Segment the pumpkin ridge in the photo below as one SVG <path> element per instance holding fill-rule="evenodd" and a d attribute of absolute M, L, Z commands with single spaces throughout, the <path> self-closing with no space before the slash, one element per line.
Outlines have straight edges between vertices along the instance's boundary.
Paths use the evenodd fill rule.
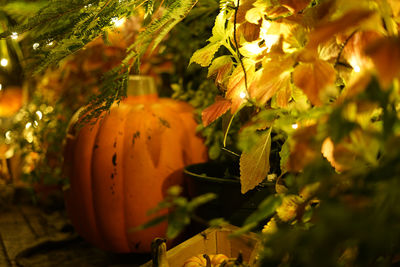
<path fill-rule="evenodd" d="M 120 179 L 122 179 L 122 188 L 123 192 L 121 198 L 122 196 L 122 202 L 121 200 L 122 205 L 121 209 L 123 218 L 122 222 L 123 236 L 129 253 L 130 248 L 131 250 L 127 230 L 127 203 L 126 205 L 127 197 L 127 184 L 126 186 L 127 176 L 125 170 L 125 161 L 122 160 L 127 157 L 126 152 L 129 148 L 129 137 L 125 138 L 126 132 L 125 133 L 126 124 L 129 123 L 128 115 L 131 111 L 128 105 L 126 105 L 127 109 L 125 110 L 127 111 L 123 116 L 124 120 L 121 123 L 122 127 L 118 130 L 122 130 L 122 136 L 118 136 L 120 140 L 117 144 L 117 150 L 122 152 L 122 158 L 120 155 L 120 163 L 119 163 L 121 175 Z M 125 105 L 123 102 L 119 105 Z"/>
<path fill-rule="evenodd" d="M 97 121 L 95 126 L 91 127 L 90 125 L 86 125 L 85 127 L 89 127 L 88 131 L 95 131 L 94 136 L 94 140 L 92 148 L 92 151 L 89 164 L 90 168 L 90 175 L 89 179 L 90 183 L 90 189 L 91 201 L 89 201 L 94 218 L 93 223 L 94 221 L 94 226 L 95 230 L 94 231 L 97 236 L 97 239 L 100 240 L 103 246 L 106 247 L 106 242 L 103 237 L 100 230 L 100 226 L 99 226 L 95 208 L 94 205 L 93 183 L 93 167 L 92 169 L 93 157 L 95 151 L 98 147 L 98 145 L 96 141 L 99 133 L 100 127 L 102 123 L 103 119 L 101 119 Z"/>
<path fill-rule="evenodd" d="M 126 118 L 125 114 L 127 110 L 121 102 L 119 107 L 115 105 L 111 107 L 109 114 L 101 120 L 99 129 L 96 134 L 95 141 L 99 147 L 94 151 L 91 169 L 92 169 L 93 189 L 93 204 L 101 235 L 106 243 L 114 249 L 125 252 L 129 251 L 128 241 L 123 230 L 124 223 L 123 218 L 126 215 L 119 211 L 123 210 L 123 200 L 121 198 L 123 187 L 122 183 L 123 179 L 120 159 L 122 155 L 118 155 L 120 145 L 115 149 L 114 144 L 115 137 L 120 143 L 120 137 L 118 133 L 121 129 Z M 100 165 L 102 169 L 97 169 Z M 111 174 L 114 174 L 111 180 Z M 117 155 L 115 159 L 114 154 Z"/>
<path fill-rule="evenodd" d="M 65 198 L 67 211 L 77 231 L 84 236 L 101 247 L 106 247 L 103 239 L 100 234 L 92 201 L 93 196 L 92 183 L 92 179 L 87 179 L 87 175 L 91 178 L 91 168 L 87 167 L 91 165 L 93 150 L 89 150 L 90 154 L 85 157 L 85 148 L 95 145 L 95 139 L 93 136 L 92 131 L 97 131 L 99 127 L 98 122 L 93 126 L 86 126 L 79 133 L 75 132 L 76 124 L 79 120 L 77 115 L 68 127 L 68 132 L 74 133 L 74 138 L 67 141 L 66 147 L 65 148 L 68 156 L 64 157 L 70 162 L 66 162 L 69 168 L 67 174 L 70 181 L 70 187 L 66 193 Z M 85 179 L 90 184 L 86 186 L 87 194 L 83 194 L 81 191 L 85 184 Z M 88 163 L 81 167 L 76 168 L 74 167 L 83 162 Z M 76 205 L 79 205 L 80 209 L 75 209 Z M 85 169 L 88 169 L 88 173 L 85 173 Z M 86 202 L 85 198 L 91 198 Z M 90 197 L 87 196 L 89 193 Z"/>

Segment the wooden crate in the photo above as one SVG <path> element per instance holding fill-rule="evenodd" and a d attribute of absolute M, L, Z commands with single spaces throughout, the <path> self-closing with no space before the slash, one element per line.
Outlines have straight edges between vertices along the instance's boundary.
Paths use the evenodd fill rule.
<path fill-rule="evenodd" d="M 230 237 L 229 235 L 239 228 L 232 225 L 228 225 L 220 228 L 209 228 L 187 240 L 173 248 L 167 251 L 167 256 L 168 262 L 171 267 L 181 267 L 188 258 L 201 254 L 224 254 L 229 257 L 236 258 L 239 254 L 241 252 L 245 261 L 249 263 L 254 263 L 256 259 L 257 249 L 260 244 L 260 241 L 255 233 L 248 233 L 239 237 Z M 152 266 L 152 261 L 150 261 L 140 267 L 148 267 Z M 249 265 L 254 266 L 254 264 Z"/>

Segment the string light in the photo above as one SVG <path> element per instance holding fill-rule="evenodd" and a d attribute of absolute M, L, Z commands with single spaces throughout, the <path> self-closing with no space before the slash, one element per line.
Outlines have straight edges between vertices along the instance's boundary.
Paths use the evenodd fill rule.
<path fill-rule="evenodd" d="M 12 134 L 10 130 L 5 133 L 5 137 L 7 141 L 11 141 L 11 134 Z"/>
<path fill-rule="evenodd" d="M 242 100 L 243 99 L 246 98 L 247 94 L 245 92 L 241 92 L 239 96 Z"/>
<path fill-rule="evenodd" d="M 8 64 L 8 60 L 6 58 L 2 58 L 0 61 L 0 65 L 4 67 L 6 67 Z"/>
<path fill-rule="evenodd" d="M 36 112 L 37 117 L 38 115 L 39 120 L 41 120 L 43 116 L 42 112 L 39 110 L 37 111 Z"/>
<path fill-rule="evenodd" d="M 2 84 L 0 82 L 0 92 L 2 89 Z"/>
<path fill-rule="evenodd" d="M 53 45 L 53 41 L 50 41 L 50 39 L 48 44 L 47 42 L 47 46 L 52 46 Z"/>
<path fill-rule="evenodd" d="M 294 125 L 293 123 L 291 127 L 294 129 L 298 129 L 299 126 L 296 122 Z"/>
<path fill-rule="evenodd" d="M 353 68 L 355 72 L 359 73 L 361 70 L 361 68 L 357 65 L 355 66 L 353 67 L 355 68 Z"/>
<path fill-rule="evenodd" d="M 33 45 L 33 49 L 36 50 L 39 46 L 41 44 L 37 43 L 34 43 Z"/>
<path fill-rule="evenodd" d="M 123 25 L 125 22 L 125 18 L 118 19 L 120 18 L 116 17 L 113 17 L 111 20 L 111 21 L 114 25 L 115 27 L 119 27 Z"/>
<path fill-rule="evenodd" d="M 32 124 L 33 123 L 29 122 L 25 125 L 25 129 L 29 129 L 32 125 Z"/>
<path fill-rule="evenodd" d="M 12 32 L 11 38 L 15 40 L 18 39 L 18 33 L 16 32 Z"/>

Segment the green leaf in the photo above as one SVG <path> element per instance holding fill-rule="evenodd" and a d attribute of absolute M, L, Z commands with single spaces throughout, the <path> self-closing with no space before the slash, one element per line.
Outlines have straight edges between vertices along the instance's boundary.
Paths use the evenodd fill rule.
<path fill-rule="evenodd" d="M 351 131 L 353 131 L 357 126 L 357 124 L 348 120 L 343 117 L 343 106 L 332 111 L 328 121 L 328 130 L 331 137 L 334 143 L 337 143 L 345 137 L 349 135 Z"/>
<path fill-rule="evenodd" d="M 220 43 L 211 43 L 206 46 L 196 51 L 195 52 L 192 56 L 190 60 L 189 65 L 194 62 L 202 66 L 202 67 L 206 67 L 210 65 L 215 53 L 217 52 L 221 45 Z"/>
<path fill-rule="evenodd" d="M 280 195 L 274 194 L 276 195 L 271 195 L 265 199 L 259 204 L 258 209 L 254 212 L 245 220 L 244 225 L 248 225 L 260 222 L 267 219 L 270 216 L 275 213 L 275 210 L 281 205 L 282 201 L 282 197 Z"/>
<path fill-rule="evenodd" d="M 232 62 L 232 60 L 230 56 L 225 55 L 214 59 L 211 64 L 211 65 L 208 70 L 208 74 L 207 76 L 209 77 L 219 70 L 221 68 L 228 64 L 231 64 Z"/>
<path fill-rule="evenodd" d="M 226 39 L 225 28 L 226 17 L 224 12 L 220 12 L 216 18 L 214 26 L 212 30 L 212 36 L 209 40 L 211 43 L 216 42 L 218 42 Z"/>
<path fill-rule="evenodd" d="M 280 167 L 282 171 L 286 171 L 286 165 L 290 155 L 290 146 L 288 140 L 286 140 L 284 144 L 283 143 L 280 153 L 279 151 L 280 161 Z"/>
<path fill-rule="evenodd" d="M 191 200 L 188 204 L 188 209 L 189 211 L 193 211 L 198 207 L 208 202 L 217 198 L 217 195 L 213 193 L 208 193 L 199 196 Z"/>
<path fill-rule="evenodd" d="M 267 129 L 269 130 L 263 132 L 258 141 L 251 149 L 250 151 L 244 151 L 240 158 L 240 171 L 241 191 L 243 194 L 256 187 L 260 183 L 264 180 L 270 169 L 270 163 L 269 159 L 271 148 L 271 128 Z"/>
<path fill-rule="evenodd" d="M 162 215 L 164 216 L 159 216 L 143 224 L 133 228 L 128 229 L 128 232 L 133 232 L 143 230 L 157 225 L 166 220 L 167 220 L 167 215 Z"/>

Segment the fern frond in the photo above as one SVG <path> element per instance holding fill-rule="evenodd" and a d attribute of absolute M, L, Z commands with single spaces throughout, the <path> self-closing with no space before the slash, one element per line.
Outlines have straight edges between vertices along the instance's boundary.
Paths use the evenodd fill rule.
<path fill-rule="evenodd" d="M 167 6 L 164 6 L 165 10 L 161 18 L 154 20 L 147 26 L 145 31 L 140 34 L 134 44 L 127 48 L 128 55 L 123 62 L 127 64 L 133 60 L 134 64 L 138 63 L 141 56 L 148 51 L 151 53 L 159 44 L 165 37 L 172 28 L 183 19 L 196 4 L 198 0 L 182 0 L 178 1 L 174 1 L 170 2 L 166 1 Z M 134 68 L 138 69 L 137 64 Z"/>
<path fill-rule="evenodd" d="M 109 28 L 113 27 L 111 19 L 131 16 L 141 6 L 150 20 L 136 40 L 127 50 L 127 54 L 120 66 L 105 74 L 99 94 L 92 99 L 85 111 L 85 122 L 97 116 L 109 108 L 114 101 L 118 101 L 125 95 L 128 76 L 133 65 L 138 69 L 141 56 L 148 52 L 152 52 L 174 26 L 182 20 L 196 4 L 198 0 L 67 0 L 51 0 L 31 17 L 26 22 L 0 34 L 0 38 L 9 38 L 12 32 L 24 33 L 29 32 L 32 42 L 39 44 L 39 48 L 32 52 L 32 64 L 28 65 L 28 69 L 33 69 L 37 73 L 41 72 L 51 65 L 59 63 L 62 59 L 84 47 L 88 43 L 105 32 Z M 151 16 L 159 10 L 162 15 L 158 18 L 151 19 Z"/>

